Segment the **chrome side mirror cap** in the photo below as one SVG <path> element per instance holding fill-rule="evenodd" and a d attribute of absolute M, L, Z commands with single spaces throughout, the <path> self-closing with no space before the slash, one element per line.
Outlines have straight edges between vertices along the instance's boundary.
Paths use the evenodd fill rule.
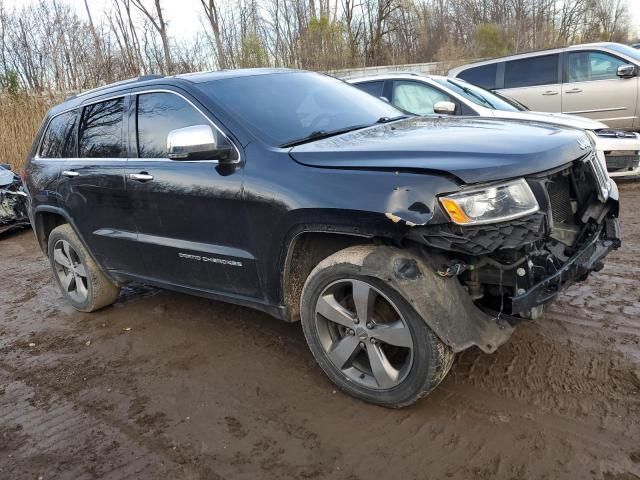
<path fill-rule="evenodd" d="M 173 130 L 168 133 L 167 138 L 167 157 L 173 160 L 216 160 L 223 161 L 231 159 L 232 146 L 222 146 L 218 145 L 215 134 L 210 125 L 202 124 Z"/>
<path fill-rule="evenodd" d="M 441 101 L 434 104 L 434 113 L 438 114 L 447 115 L 455 115 L 456 107 L 455 103 L 447 101 Z"/>
<path fill-rule="evenodd" d="M 635 65 L 631 64 L 627 64 L 625 65 L 621 65 L 617 70 L 617 76 L 621 78 L 631 78 L 637 76 L 637 68 Z"/>

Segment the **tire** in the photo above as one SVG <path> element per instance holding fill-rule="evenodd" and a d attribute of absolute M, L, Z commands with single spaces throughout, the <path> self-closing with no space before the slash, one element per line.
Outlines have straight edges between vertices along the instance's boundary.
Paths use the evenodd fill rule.
<path fill-rule="evenodd" d="M 117 300 L 120 288 L 107 278 L 88 253 L 86 249 L 72 228 L 69 224 L 64 224 L 57 227 L 50 233 L 48 241 L 48 255 L 54 278 L 66 299 L 78 310 L 84 312 L 91 312 L 110 305 Z"/>
<path fill-rule="evenodd" d="M 305 338 L 316 361 L 332 382 L 345 392 L 367 402 L 390 408 L 398 408 L 410 405 L 433 390 L 443 379 L 451 368 L 454 358 L 452 350 L 439 339 L 403 296 L 382 279 L 361 274 L 360 265 L 349 261 L 349 249 L 345 249 L 322 261 L 307 278 L 301 296 L 301 319 Z M 363 324 L 359 317 L 371 319 Z"/>

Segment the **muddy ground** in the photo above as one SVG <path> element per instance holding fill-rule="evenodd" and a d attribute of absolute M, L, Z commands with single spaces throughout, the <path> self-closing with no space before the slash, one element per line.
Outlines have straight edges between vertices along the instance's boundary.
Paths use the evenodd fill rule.
<path fill-rule="evenodd" d="M 116 305 L 94 314 L 78 313 L 62 300 L 30 230 L 0 237 L 0 479 L 279 479 L 284 478 L 393 479 L 558 478 L 627 480 L 640 478 L 640 185 L 622 184 L 624 248 L 610 256 L 604 270 L 570 289 L 543 319 L 521 326 L 508 344 L 489 356 L 474 348 L 458 356 L 451 374 L 432 395 L 410 408 L 396 411 L 370 406 L 337 392 L 314 364 L 298 324 L 286 324 L 252 310 L 180 294 L 141 287 L 125 290 Z"/>

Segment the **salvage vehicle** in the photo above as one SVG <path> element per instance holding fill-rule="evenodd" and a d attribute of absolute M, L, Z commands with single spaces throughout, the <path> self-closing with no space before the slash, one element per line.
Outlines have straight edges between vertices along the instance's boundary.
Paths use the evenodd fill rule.
<path fill-rule="evenodd" d="M 640 51 L 624 44 L 609 42 L 599 42 L 530 52 L 473 63 L 452 69 L 448 74 L 487 89 L 494 90 L 525 104 L 535 111 L 558 112 L 584 116 L 603 122 L 611 127 L 629 130 L 640 130 L 640 105 L 638 72 L 640 68 Z"/>
<path fill-rule="evenodd" d="M 362 400 L 389 407 L 407 406 L 435 388 L 449 371 L 456 353 L 475 346 L 490 354 L 509 339 L 517 323 L 536 317 L 567 286 L 602 268 L 604 256 L 621 244 L 618 223 L 618 190 L 595 157 L 594 145 L 584 132 L 551 125 L 539 126 L 481 118 L 429 118 L 412 116 L 339 80 L 322 74 L 284 69 L 251 69 L 156 77 L 144 77 L 108 86 L 69 99 L 47 113 L 25 165 L 31 224 L 64 296 L 77 309 L 88 313 L 115 302 L 121 285 L 134 281 L 251 307 L 287 321 L 301 321 L 305 338 L 320 367 L 339 388 Z"/>
<path fill-rule="evenodd" d="M 27 213 L 27 194 L 23 191 L 22 182 L 18 175 L 12 172 L 8 164 L 0 164 L 0 234 L 15 229 L 25 227 L 29 225 L 29 219 Z"/>
<path fill-rule="evenodd" d="M 402 109 L 418 115 L 430 115 L 434 114 L 491 117 L 507 119 L 549 123 L 587 130 L 595 136 L 596 145 L 599 155 L 602 155 L 610 176 L 633 178 L 640 176 L 640 133 L 612 129 L 603 123 L 580 116 L 555 113 L 529 111 L 523 104 L 498 93 L 494 93 L 459 79 L 433 75 L 424 75 L 416 73 L 397 72 L 361 77 L 347 78 L 346 81 L 369 93 L 383 98 Z"/>

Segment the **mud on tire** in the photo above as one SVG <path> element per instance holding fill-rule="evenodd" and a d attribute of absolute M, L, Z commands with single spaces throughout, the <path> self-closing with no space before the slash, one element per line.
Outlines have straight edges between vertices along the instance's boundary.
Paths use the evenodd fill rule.
<path fill-rule="evenodd" d="M 349 252 L 360 247 L 352 247 L 336 253 L 321 262 L 311 273 L 305 283 L 301 296 L 301 319 L 305 337 L 315 359 L 325 373 L 340 389 L 357 398 L 386 407 L 397 408 L 410 405 L 433 390 L 443 379 L 451 368 L 454 358 L 453 351 L 437 337 L 404 297 L 382 279 L 363 275 L 358 264 L 349 260 Z M 375 374 L 379 370 L 377 356 L 381 352 L 384 366 L 385 356 L 391 366 L 383 372 L 381 385 Z M 364 302 L 357 300 L 368 287 L 376 293 L 364 295 L 368 300 L 372 294 L 375 300 Z M 369 317 L 360 321 L 365 304 L 372 313 Z M 346 352 L 352 347 L 357 351 L 341 356 L 343 345 Z M 385 343 L 384 339 L 402 346 Z M 411 358 L 408 366 L 406 360 L 410 354 Z M 401 328 L 407 329 L 399 336 Z M 386 372 L 391 372 L 388 379 Z"/>
<path fill-rule="evenodd" d="M 78 310 L 85 312 L 91 312 L 112 304 L 118 298 L 119 287 L 107 278 L 89 254 L 71 226 L 66 223 L 55 228 L 50 234 L 48 240 L 48 255 L 54 278 L 66 299 Z"/>

